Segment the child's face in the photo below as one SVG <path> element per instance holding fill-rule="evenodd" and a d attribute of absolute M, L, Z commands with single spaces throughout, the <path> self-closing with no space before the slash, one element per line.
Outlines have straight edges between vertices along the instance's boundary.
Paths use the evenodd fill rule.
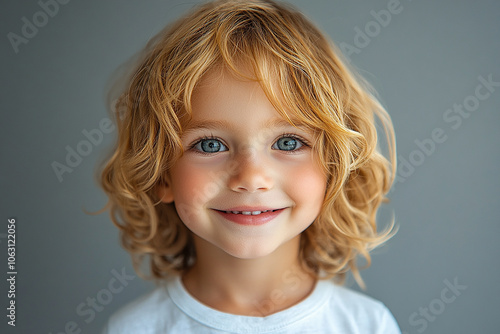
<path fill-rule="evenodd" d="M 178 214 L 186 226 L 198 237 L 205 240 L 210 247 L 216 247 L 235 257 L 242 258 L 254 258 L 266 256 L 296 237 L 312 223 L 319 213 L 325 194 L 326 178 L 310 146 L 313 142 L 313 134 L 304 128 L 297 129 L 285 121 L 268 100 L 257 82 L 239 81 L 228 73 L 211 72 L 201 80 L 192 97 L 193 117 L 182 137 L 185 151 L 170 171 L 168 177 L 169 185 L 159 191 L 164 202 L 174 201 Z M 273 213 L 269 212 L 253 215 L 227 213 L 223 211 L 260 211 L 281 209 Z"/>

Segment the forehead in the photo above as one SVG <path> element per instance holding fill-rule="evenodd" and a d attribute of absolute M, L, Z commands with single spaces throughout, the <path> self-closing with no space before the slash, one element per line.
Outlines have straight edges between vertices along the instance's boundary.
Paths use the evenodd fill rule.
<path fill-rule="evenodd" d="M 193 110 L 193 116 L 205 112 L 212 114 L 217 113 L 220 109 L 233 108 L 237 105 L 241 107 L 232 111 L 236 113 L 252 104 L 254 109 L 261 108 L 265 108 L 269 111 L 274 111 L 274 108 L 266 96 L 260 85 L 257 81 L 243 78 L 238 78 L 227 70 L 220 70 L 216 69 L 208 72 L 201 78 L 193 92 L 191 99 Z"/>
<path fill-rule="evenodd" d="M 201 78 L 193 92 L 191 99 L 192 115 L 191 124 L 216 120 L 220 123 L 255 123 L 256 121 L 265 122 L 269 125 L 282 125 L 286 124 L 291 125 L 286 120 L 275 108 L 256 79 L 252 79 L 250 74 L 247 69 L 244 73 L 249 78 L 236 77 L 236 75 L 224 69 L 220 69 L 216 68 L 209 71 Z"/>
<path fill-rule="evenodd" d="M 185 113 L 182 122 L 182 134 L 199 129 L 222 129 L 246 131 L 250 129 L 259 132 L 264 129 L 280 128 L 284 130 L 294 128 L 311 134 L 316 133 L 318 129 L 309 123 L 310 116 L 306 115 L 300 110 L 294 110 L 285 103 L 279 82 L 269 73 L 276 72 L 272 70 L 272 64 L 266 62 L 256 65 L 264 68 L 257 69 L 258 73 L 263 73 L 258 79 L 251 65 L 239 63 L 234 71 L 225 65 L 216 65 L 206 71 L 196 84 L 190 99 L 190 112 Z M 275 77 L 281 77 L 278 73 Z M 270 96 L 266 95 L 266 91 Z"/>

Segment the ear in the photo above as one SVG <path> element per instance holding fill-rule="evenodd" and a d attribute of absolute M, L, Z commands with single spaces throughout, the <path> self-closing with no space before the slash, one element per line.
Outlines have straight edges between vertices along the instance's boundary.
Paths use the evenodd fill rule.
<path fill-rule="evenodd" d="M 175 200 L 174 199 L 173 193 L 169 177 L 165 177 L 156 187 L 156 194 L 160 200 L 162 202 L 167 203 L 171 203 Z"/>

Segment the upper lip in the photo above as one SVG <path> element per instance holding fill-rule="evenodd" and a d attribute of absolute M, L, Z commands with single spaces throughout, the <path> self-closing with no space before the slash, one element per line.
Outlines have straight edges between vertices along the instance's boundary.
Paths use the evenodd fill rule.
<path fill-rule="evenodd" d="M 239 207 L 235 207 L 224 209 L 216 209 L 214 210 L 223 211 L 231 211 L 246 212 L 265 211 L 282 209 L 284 207 L 277 207 L 271 208 L 273 207 L 254 206 L 256 207 L 250 206 L 237 206 Z"/>

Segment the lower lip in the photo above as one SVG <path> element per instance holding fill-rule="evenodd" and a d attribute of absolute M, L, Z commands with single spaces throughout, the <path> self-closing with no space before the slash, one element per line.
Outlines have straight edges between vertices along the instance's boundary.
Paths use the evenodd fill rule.
<path fill-rule="evenodd" d="M 285 208 L 274 211 L 270 211 L 256 215 L 248 215 L 229 213 L 222 211 L 214 210 L 219 214 L 228 220 L 241 225 L 250 225 L 255 226 L 264 224 L 270 221 L 279 215 Z"/>

